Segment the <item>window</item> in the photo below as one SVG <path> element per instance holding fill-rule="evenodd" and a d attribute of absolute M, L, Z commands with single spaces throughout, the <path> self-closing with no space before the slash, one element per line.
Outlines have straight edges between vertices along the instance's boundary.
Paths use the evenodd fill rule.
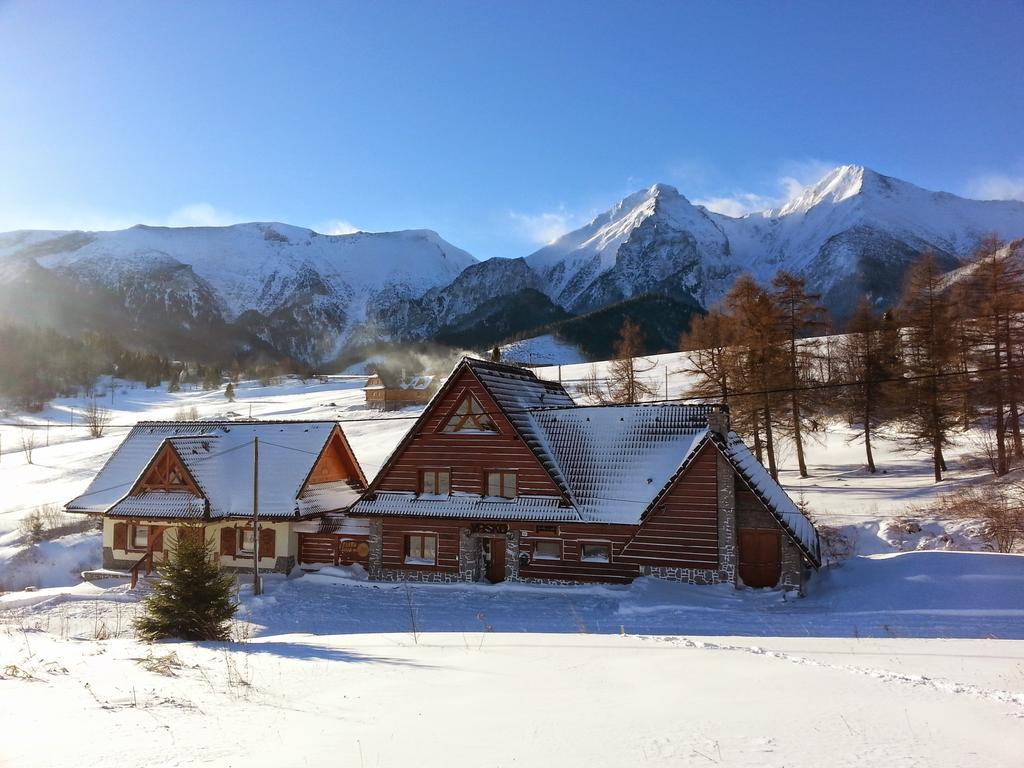
<path fill-rule="evenodd" d="M 561 560 L 562 556 L 562 542 L 558 540 L 552 540 L 550 541 L 535 541 L 533 547 L 533 558 L 537 560 Z"/>
<path fill-rule="evenodd" d="M 148 550 L 149 527 L 144 525 L 132 525 L 131 530 L 130 547 L 135 550 Z"/>
<path fill-rule="evenodd" d="M 497 429 L 492 419 L 486 413 L 480 403 L 471 395 L 466 395 L 460 403 L 444 427 L 443 432 L 449 433 L 468 432 L 496 432 Z"/>
<path fill-rule="evenodd" d="M 419 492 L 428 495 L 448 495 L 450 492 L 450 470 L 421 470 Z"/>
<path fill-rule="evenodd" d="M 611 548 L 609 543 L 601 543 L 585 542 L 581 543 L 580 560 L 586 562 L 607 563 L 611 561 Z"/>
<path fill-rule="evenodd" d="M 246 554 L 250 555 L 254 554 L 255 544 L 253 528 L 238 528 L 238 544 L 237 548 L 238 554 Z"/>
<path fill-rule="evenodd" d="M 488 471 L 486 474 L 486 482 L 485 495 L 495 497 L 502 497 L 510 499 L 515 498 L 517 494 L 517 474 L 513 471 Z"/>
<path fill-rule="evenodd" d="M 405 564 L 422 565 L 434 565 L 436 561 L 436 535 L 415 534 L 406 536 L 405 559 Z"/>

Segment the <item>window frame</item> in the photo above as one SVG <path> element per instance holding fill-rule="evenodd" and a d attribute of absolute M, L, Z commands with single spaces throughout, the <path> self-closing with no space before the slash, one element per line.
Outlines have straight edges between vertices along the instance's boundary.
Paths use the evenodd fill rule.
<path fill-rule="evenodd" d="M 246 526 L 236 528 L 236 537 L 235 558 L 245 558 L 252 559 L 255 555 L 255 547 L 256 545 L 254 529 L 250 526 Z M 252 537 L 252 546 L 247 549 L 244 545 L 245 539 L 247 534 Z"/>
<path fill-rule="evenodd" d="M 498 424 L 470 388 L 466 388 L 461 391 L 452 408 L 448 410 L 436 429 L 438 433 L 448 435 L 466 434 L 471 435 L 497 435 L 501 434 Z M 464 425 L 468 422 L 472 422 L 476 428 L 468 428 Z M 460 412 L 464 404 L 469 404 L 465 413 Z M 458 428 L 450 428 L 456 420 L 459 420 Z M 478 407 L 479 411 L 473 411 L 473 403 Z"/>
<path fill-rule="evenodd" d="M 519 496 L 518 489 L 518 470 L 514 469 L 485 469 L 483 474 L 482 489 L 481 495 L 490 498 L 502 498 L 508 500 L 514 500 Z M 492 475 L 500 475 L 499 486 L 500 493 L 496 494 L 490 494 L 491 486 L 490 479 Z M 512 476 L 512 495 L 506 495 L 506 476 Z"/>
<path fill-rule="evenodd" d="M 126 551 L 139 552 L 148 551 L 149 545 L 150 526 L 146 524 L 130 523 L 129 528 L 127 541 L 126 543 L 127 547 Z M 146 541 L 144 545 L 140 546 L 136 545 L 136 536 L 142 530 L 146 530 Z"/>
<path fill-rule="evenodd" d="M 601 540 L 582 540 L 578 542 L 579 544 L 579 560 L 583 563 L 595 563 L 599 564 L 606 563 L 611 564 L 613 555 L 612 546 L 611 541 Z M 607 558 L 603 560 L 585 559 L 585 551 L 586 547 L 603 547 L 607 552 Z"/>
<path fill-rule="evenodd" d="M 403 562 L 404 566 L 421 567 L 436 567 L 438 558 L 438 534 L 429 532 L 413 532 L 404 534 L 403 547 Z M 426 551 L 425 542 L 429 539 L 433 541 L 433 557 L 430 561 L 424 556 Z M 419 539 L 419 556 L 413 554 L 413 539 Z"/>
<path fill-rule="evenodd" d="M 450 496 L 452 488 L 451 483 L 451 479 L 452 473 L 450 468 L 442 467 L 427 467 L 419 469 L 417 477 L 417 494 L 429 496 Z M 443 475 L 447 477 L 446 485 L 447 489 L 443 492 L 437 492 L 429 493 L 425 490 L 426 484 L 424 478 L 433 474 L 435 489 L 437 488 L 440 476 Z"/>
<path fill-rule="evenodd" d="M 550 538 L 548 539 L 537 539 L 531 541 L 531 561 L 539 560 L 546 561 L 564 561 L 564 541 L 561 539 Z M 547 556 L 538 554 L 538 545 L 551 545 L 553 544 L 558 546 L 558 557 Z"/>

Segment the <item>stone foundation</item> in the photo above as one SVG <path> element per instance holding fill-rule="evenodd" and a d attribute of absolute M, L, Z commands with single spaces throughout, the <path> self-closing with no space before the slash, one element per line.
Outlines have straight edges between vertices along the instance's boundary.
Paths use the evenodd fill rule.
<path fill-rule="evenodd" d="M 465 578 L 463 573 L 458 571 L 443 571 L 381 568 L 375 580 L 385 582 L 435 583 L 466 583 L 474 580 Z"/>
<path fill-rule="evenodd" d="M 641 566 L 641 575 L 669 581 L 700 585 L 709 585 L 723 583 L 730 583 L 731 580 L 726 577 L 724 571 L 716 570 L 685 568 L 654 566 Z"/>

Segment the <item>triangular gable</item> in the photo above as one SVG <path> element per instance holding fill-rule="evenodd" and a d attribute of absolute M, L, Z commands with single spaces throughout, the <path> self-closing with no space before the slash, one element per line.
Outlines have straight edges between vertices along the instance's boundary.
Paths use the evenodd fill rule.
<path fill-rule="evenodd" d="M 171 441 L 166 440 L 155 454 L 127 495 L 134 496 L 149 491 L 188 492 L 200 498 L 204 496 L 196 480 L 183 461 Z"/>
<path fill-rule="evenodd" d="M 344 433 L 339 426 L 335 425 L 306 478 L 302 484 L 297 495 L 301 495 L 309 485 L 320 484 L 344 480 L 362 488 L 366 488 L 366 479 Z"/>
<path fill-rule="evenodd" d="M 453 405 L 444 416 L 436 427 L 436 431 L 449 434 L 468 433 L 484 433 L 501 434 L 502 430 L 493 414 L 500 407 L 495 403 L 493 408 L 488 409 L 483 406 L 480 401 L 468 388 L 464 388 L 457 397 Z"/>
<path fill-rule="evenodd" d="M 564 486 L 552 473 L 551 469 L 538 457 L 536 441 L 526 440 L 500 405 L 490 394 L 487 386 L 475 372 L 468 358 L 464 358 L 430 400 L 423 412 L 388 458 L 368 487 L 368 493 L 373 493 L 399 460 L 415 437 L 427 431 L 445 434 L 437 425 L 443 426 L 456 410 L 461 398 L 456 396 L 456 405 L 442 408 L 449 393 L 475 390 L 474 395 L 486 414 L 492 418 L 497 428 L 496 434 L 514 435 L 523 442 L 540 468 L 551 481 L 555 489 L 559 489 L 564 502 L 572 503 Z M 457 439 L 458 433 L 453 433 L 452 440 Z"/>

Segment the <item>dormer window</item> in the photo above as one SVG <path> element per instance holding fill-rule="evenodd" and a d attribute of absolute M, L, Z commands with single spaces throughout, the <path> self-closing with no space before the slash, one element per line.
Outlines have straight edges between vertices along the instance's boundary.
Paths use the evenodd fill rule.
<path fill-rule="evenodd" d="M 497 428 L 494 422 L 474 396 L 468 393 L 459 404 L 448 420 L 443 430 L 446 433 L 490 433 L 497 432 Z"/>
<path fill-rule="evenodd" d="M 450 492 L 450 471 L 446 469 L 429 469 L 420 471 L 420 476 L 419 493 L 426 495 L 448 495 Z"/>

